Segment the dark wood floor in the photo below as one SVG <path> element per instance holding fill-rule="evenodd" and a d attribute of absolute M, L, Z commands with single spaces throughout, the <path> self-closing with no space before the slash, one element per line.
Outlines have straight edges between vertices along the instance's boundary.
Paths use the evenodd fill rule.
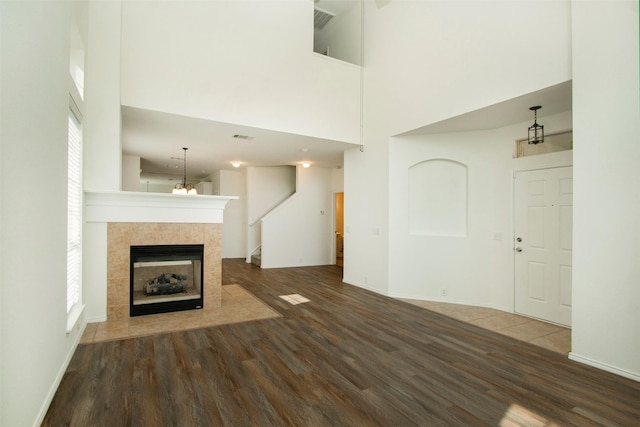
<path fill-rule="evenodd" d="M 640 426 L 640 383 L 569 361 L 566 357 L 417 307 L 341 283 L 341 268 L 336 266 L 262 270 L 241 260 L 223 261 L 223 284 L 238 283 L 284 315 L 280 318 L 79 346 L 56 394 L 44 422 L 45 426 L 386 426 L 573 425 L 580 426 L 601 425 Z M 278 296 L 298 293 L 311 301 L 293 306 Z"/>

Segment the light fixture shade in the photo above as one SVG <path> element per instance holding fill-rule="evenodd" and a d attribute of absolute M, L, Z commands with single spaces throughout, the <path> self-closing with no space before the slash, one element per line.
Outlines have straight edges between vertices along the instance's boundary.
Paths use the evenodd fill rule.
<path fill-rule="evenodd" d="M 197 195 L 197 191 L 194 185 L 186 182 L 186 152 L 189 148 L 183 148 L 184 154 L 184 173 L 182 182 L 175 185 L 172 191 L 172 194 L 185 195 Z"/>
<path fill-rule="evenodd" d="M 544 126 L 535 123 L 530 127 L 528 129 L 528 144 L 536 144 L 544 142 Z"/>
<path fill-rule="evenodd" d="M 541 108 L 541 106 L 530 107 L 530 110 L 534 111 L 534 124 L 528 128 L 528 144 L 536 144 L 544 142 L 544 126 L 537 124 L 537 110 Z"/>

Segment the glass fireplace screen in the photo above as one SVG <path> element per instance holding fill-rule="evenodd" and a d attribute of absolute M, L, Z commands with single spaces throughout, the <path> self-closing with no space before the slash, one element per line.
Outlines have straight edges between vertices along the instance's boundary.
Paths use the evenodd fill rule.
<path fill-rule="evenodd" d="M 135 316 L 183 310 L 203 308 L 203 245 L 158 245 L 156 246 L 131 246 L 130 293 L 130 315 Z"/>

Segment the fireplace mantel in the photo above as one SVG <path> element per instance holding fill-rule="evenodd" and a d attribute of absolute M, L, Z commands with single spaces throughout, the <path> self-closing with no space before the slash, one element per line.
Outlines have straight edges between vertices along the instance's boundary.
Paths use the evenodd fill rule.
<path fill-rule="evenodd" d="M 173 223 L 199 223 L 206 224 L 223 222 L 223 211 L 228 201 L 238 199 L 238 196 L 180 195 L 157 193 L 114 191 L 85 191 L 85 222 L 111 223 L 118 222 Z"/>

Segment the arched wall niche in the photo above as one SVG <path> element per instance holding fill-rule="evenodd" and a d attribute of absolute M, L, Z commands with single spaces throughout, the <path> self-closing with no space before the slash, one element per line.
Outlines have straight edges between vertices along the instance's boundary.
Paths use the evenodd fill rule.
<path fill-rule="evenodd" d="M 466 237 L 467 233 L 467 222 L 468 210 L 467 206 L 468 194 L 468 168 L 465 164 L 449 159 L 429 159 L 410 166 L 408 170 L 409 202 L 409 233 L 413 235 L 420 235 Z"/>

